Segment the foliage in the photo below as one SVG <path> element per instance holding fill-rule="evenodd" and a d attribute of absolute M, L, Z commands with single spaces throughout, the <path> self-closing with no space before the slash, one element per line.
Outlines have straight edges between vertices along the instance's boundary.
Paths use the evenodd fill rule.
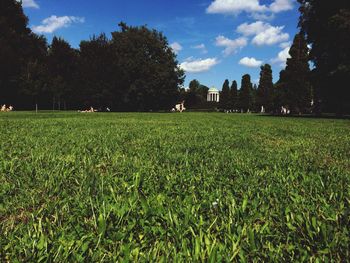
<path fill-rule="evenodd" d="M 238 88 L 236 80 L 234 80 L 231 85 L 230 90 L 230 102 L 229 104 L 231 109 L 237 109 L 238 107 L 238 102 L 239 98 L 238 93 Z"/>
<path fill-rule="evenodd" d="M 0 91 L 1 95 L 0 100 L 0 104 L 9 103 L 12 101 L 18 100 L 23 103 L 20 90 L 21 82 L 24 73 L 28 68 L 29 63 L 33 64 L 41 56 L 42 52 L 46 52 L 46 38 L 35 36 L 27 26 L 28 24 L 28 19 L 24 14 L 20 3 L 13 0 L 2 0 L 0 3 L 0 60 Z"/>
<path fill-rule="evenodd" d="M 261 66 L 260 78 L 259 83 L 257 90 L 257 99 L 256 103 L 257 109 L 259 111 L 261 106 L 264 106 L 265 110 L 268 112 L 273 110 L 273 87 L 274 89 L 273 83 L 272 70 L 270 65 L 268 64 L 264 64 L 266 65 Z"/>
<path fill-rule="evenodd" d="M 128 110 L 152 110 L 169 109 L 178 101 L 179 86 L 183 84 L 184 73 L 178 66 L 175 55 L 169 46 L 166 38 L 162 33 L 155 30 L 150 30 L 144 26 L 138 27 L 127 26 L 124 22 L 119 23 L 120 31 L 112 32 L 112 48 L 115 60 L 114 67 L 119 74 L 117 81 L 118 89 L 123 96 L 125 105 Z"/>
<path fill-rule="evenodd" d="M 350 3 L 346 0 L 334 0 L 330 5 L 327 1 L 309 0 L 297 0 L 301 4 L 300 11 L 301 13 L 299 25 L 301 29 L 307 35 L 307 41 L 311 46 L 310 57 L 315 67 L 312 80 L 316 95 L 319 99 L 324 111 L 336 112 L 339 114 L 350 113 L 350 90 L 347 86 L 350 81 Z"/>
<path fill-rule="evenodd" d="M 28 18 L 24 15 L 21 3 L 15 0 L 3 0 L 0 7 L 0 89 L 1 95 L 0 104 L 12 104 L 17 109 L 25 109 L 32 108 L 31 100 L 40 101 L 45 108 L 71 109 L 93 106 L 97 108 L 109 107 L 115 110 L 141 111 L 170 109 L 179 99 L 180 91 L 179 87 L 184 83 L 184 72 L 179 68 L 176 56 L 171 49 L 165 36 L 160 32 L 148 29 L 146 26 L 136 27 L 129 26 L 122 22 L 119 25 L 121 30 L 113 32 L 110 40 L 103 33 L 99 37 L 94 36 L 88 41 L 81 41 L 80 50 L 74 49 L 63 39 L 54 37 L 48 50 L 46 39 L 33 33 L 27 26 Z"/>
<path fill-rule="evenodd" d="M 230 109 L 230 90 L 229 81 L 230 80 L 226 79 L 223 84 L 222 89 L 220 95 L 220 107 L 223 109 Z"/>
<path fill-rule="evenodd" d="M 111 43 L 105 34 L 101 34 L 98 36 L 94 36 L 88 41 L 81 41 L 80 45 L 79 60 L 79 79 L 81 88 L 80 93 L 80 104 L 85 106 L 87 108 L 91 105 L 103 105 L 112 109 L 117 107 L 123 99 L 117 87 L 118 77 L 118 72 L 113 67 L 114 61 L 113 52 L 111 48 Z"/>
<path fill-rule="evenodd" d="M 308 48 L 304 37 L 302 33 L 295 34 L 295 36 L 291 47 L 289 53 L 291 57 L 287 59 L 287 65 L 284 71 L 280 73 L 279 87 L 283 89 L 284 95 L 282 99 L 283 103 L 290 109 L 292 113 L 302 113 L 309 112 L 311 105 L 312 96 L 311 95 L 310 72 L 308 61 Z"/>
<path fill-rule="evenodd" d="M 251 111 L 253 107 L 253 86 L 251 82 L 251 79 L 249 74 L 246 74 L 242 76 L 241 87 L 239 95 L 239 100 L 240 108 L 244 110 L 245 112 L 249 110 Z"/>
<path fill-rule="evenodd" d="M 236 261 L 296 262 L 346 261 L 349 257 L 350 157 L 349 120 L 337 120 L 263 117 L 252 115 L 210 113 L 165 114 L 127 113 L 94 114 L 62 113 L 14 113 L 0 113 L 0 138 L 2 145 L 0 152 L 0 262 L 36 262 L 159 261 L 204 261 L 223 262 Z"/>
<path fill-rule="evenodd" d="M 198 80 L 194 79 L 189 84 L 189 89 L 184 93 L 183 98 L 184 101 L 187 108 L 207 108 L 207 102 L 206 104 L 207 99 L 207 95 L 209 88 L 201 84 Z"/>

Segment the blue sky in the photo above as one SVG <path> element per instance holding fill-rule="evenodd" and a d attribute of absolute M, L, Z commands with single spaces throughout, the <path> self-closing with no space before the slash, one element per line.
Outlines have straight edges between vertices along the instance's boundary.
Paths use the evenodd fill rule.
<path fill-rule="evenodd" d="M 123 21 L 130 25 L 144 25 L 162 31 L 177 54 L 179 64 L 186 72 L 185 87 L 193 79 L 198 79 L 201 83 L 210 87 L 214 86 L 220 89 L 225 79 L 236 80 L 240 86 L 242 74 L 250 74 L 254 83 L 258 82 L 261 63 L 268 63 L 272 65 L 274 78 L 274 82 L 278 80 L 279 72 L 283 67 L 288 54 L 290 43 L 297 32 L 298 12 L 298 5 L 296 0 L 181 0 L 174 1 L 156 0 L 132 0 L 128 1 L 112 0 L 97 1 L 91 0 L 23 0 L 23 6 L 26 14 L 30 20 L 29 25 L 36 33 L 45 35 L 50 42 L 53 36 L 63 37 L 74 47 L 78 48 L 80 41 L 89 39 L 92 35 L 104 32 L 108 35 L 113 31 L 118 30 L 118 22 Z"/>

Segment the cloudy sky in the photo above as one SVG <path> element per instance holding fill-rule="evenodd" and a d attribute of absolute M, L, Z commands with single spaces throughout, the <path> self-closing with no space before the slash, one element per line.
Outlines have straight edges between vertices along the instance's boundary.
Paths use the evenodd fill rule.
<path fill-rule="evenodd" d="M 253 82 L 257 82 L 259 77 L 260 65 L 267 62 L 273 66 L 274 82 L 278 80 L 279 72 L 282 68 L 288 55 L 289 44 L 297 31 L 298 13 L 298 5 L 296 0 L 178 0 L 174 1 L 162 0 L 134 0 L 129 1 L 121 0 L 106 0 L 102 1 L 90 0 L 23 0 L 23 7 L 30 20 L 30 26 L 36 33 L 45 35 L 50 42 L 54 35 L 65 38 L 73 47 L 79 47 L 79 41 L 88 39 L 94 34 L 98 34 L 102 32 L 109 33 L 118 29 L 118 22 L 123 21 L 131 25 L 145 25 L 163 32 L 167 37 L 178 57 L 179 64 L 186 72 L 185 87 L 193 79 L 198 79 L 203 85 L 214 86 L 220 89 L 225 79 L 236 80 L 240 84 L 242 75 L 246 73 L 250 74 Z"/>

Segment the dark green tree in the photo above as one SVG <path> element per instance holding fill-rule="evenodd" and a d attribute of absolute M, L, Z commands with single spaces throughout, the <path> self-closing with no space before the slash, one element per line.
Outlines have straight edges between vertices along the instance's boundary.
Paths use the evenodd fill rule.
<path fill-rule="evenodd" d="M 94 36 L 88 41 L 82 41 L 80 44 L 79 69 L 79 87 L 80 85 L 79 93 L 80 95 L 77 99 L 84 108 L 92 106 L 96 108 L 107 108 L 114 109 L 117 105 L 114 104 L 119 100 L 117 96 L 118 92 L 116 88 L 116 80 L 118 77 L 118 72 L 114 71 L 112 66 L 116 58 L 113 57 L 113 53 L 111 47 L 111 43 L 104 33 L 98 36 Z"/>
<path fill-rule="evenodd" d="M 26 70 L 31 67 L 27 63 L 35 64 L 37 59 L 39 59 L 43 48 L 45 53 L 46 40 L 42 37 L 35 36 L 27 26 L 28 22 L 28 18 L 24 15 L 21 3 L 14 0 L 2 0 L 0 3 L 0 83 L 0 104 L 6 103 L 13 104 L 17 108 L 23 108 L 26 98 L 22 94 L 23 76 Z"/>
<path fill-rule="evenodd" d="M 282 82 L 285 77 L 284 78 L 285 73 L 285 69 L 284 69 L 280 71 L 279 75 L 279 79 L 274 85 L 274 90 L 273 95 L 274 93 L 273 100 L 273 113 L 278 114 L 280 113 L 281 107 L 286 105 L 286 98 L 285 100 L 286 94 L 284 87 L 283 89 L 284 86 Z"/>
<path fill-rule="evenodd" d="M 22 81 L 22 88 L 21 93 L 31 98 L 36 110 L 38 110 L 39 106 L 40 99 L 46 98 L 43 96 L 47 90 L 47 86 L 49 82 L 47 69 L 45 64 L 37 60 L 28 63 L 24 71 L 21 79 Z M 43 102 L 45 106 L 45 101 L 43 101 Z"/>
<path fill-rule="evenodd" d="M 294 38 L 293 43 L 290 49 L 289 53 L 291 57 L 287 59 L 287 64 L 285 70 L 281 73 L 279 83 L 280 88 L 284 89 L 283 103 L 290 109 L 292 113 L 299 113 L 308 112 L 311 107 L 311 95 L 310 72 L 308 61 L 308 49 L 303 33 L 298 33 Z"/>
<path fill-rule="evenodd" d="M 207 100 L 207 96 L 209 88 L 209 87 L 206 86 L 201 84 L 199 87 L 199 89 L 198 93 L 201 98 L 202 102 L 206 102 Z"/>
<path fill-rule="evenodd" d="M 229 81 L 230 80 L 226 79 L 223 84 L 222 89 L 220 95 L 220 107 L 225 110 L 230 108 L 230 90 Z"/>
<path fill-rule="evenodd" d="M 176 56 L 171 49 L 165 36 L 161 33 L 155 30 L 149 30 L 146 26 L 136 27 L 128 26 L 124 23 L 119 23 L 120 31 L 112 32 L 112 49 L 114 53 L 115 61 L 113 68 L 118 74 L 116 85 L 119 95 L 122 100 L 120 103 L 126 110 L 153 110 L 170 109 L 177 101 L 179 97 L 179 87 L 183 84 L 184 78 L 184 72 L 179 68 Z"/>
<path fill-rule="evenodd" d="M 315 93 L 315 103 L 321 102 L 324 111 L 329 111 L 336 112 L 340 115 L 350 111 L 350 91 L 348 83 L 350 83 L 350 4 L 349 0 L 335 0 L 330 3 L 328 1 L 310 0 L 297 0 L 301 5 L 299 9 L 301 13 L 299 25 L 301 29 L 306 35 L 307 42 L 311 45 L 310 57 L 315 67 L 312 73 L 312 81 Z"/>
<path fill-rule="evenodd" d="M 185 97 L 185 103 L 188 108 L 192 108 L 197 106 L 201 102 L 201 98 L 199 94 L 200 83 L 198 80 L 194 79 L 190 81 L 188 90 L 187 91 Z"/>
<path fill-rule="evenodd" d="M 236 80 L 234 80 L 231 85 L 230 90 L 230 100 L 229 104 L 231 109 L 237 109 L 238 105 L 238 99 L 239 101 L 238 92 L 238 88 Z"/>
<path fill-rule="evenodd" d="M 75 83 L 75 79 L 77 75 L 77 71 L 78 55 L 77 51 L 70 46 L 68 42 L 67 42 L 61 38 L 54 37 L 51 44 L 49 49 L 48 62 L 48 67 L 50 76 L 50 85 L 53 101 L 53 105 L 57 104 L 59 110 L 64 108 L 66 109 L 68 103 L 72 103 L 72 94 L 74 94 Z"/>
<path fill-rule="evenodd" d="M 193 79 L 189 84 L 189 88 L 186 93 L 184 100 L 185 100 L 185 105 L 190 108 L 198 108 L 203 107 L 206 101 L 209 88 L 205 86 L 200 84 L 199 80 Z"/>
<path fill-rule="evenodd" d="M 245 112 L 249 110 L 251 111 L 253 106 L 253 102 L 252 91 L 253 87 L 251 82 L 251 78 L 249 74 L 246 74 L 242 76 L 241 87 L 239 94 L 240 97 L 239 102 L 240 108 Z"/>
<path fill-rule="evenodd" d="M 189 84 L 189 91 L 193 92 L 197 92 L 200 86 L 200 82 L 197 80 L 196 79 L 192 80 Z"/>
<path fill-rule="evenodd" d="M 266 111 L 271 111 L 273 106 L 273 83 L 272 70 L 270 64 L 266 64 L 262 66 L 261 67 L 259 84 L 257 90 L 256 107 L 258 111 L 263 105 Z"/>

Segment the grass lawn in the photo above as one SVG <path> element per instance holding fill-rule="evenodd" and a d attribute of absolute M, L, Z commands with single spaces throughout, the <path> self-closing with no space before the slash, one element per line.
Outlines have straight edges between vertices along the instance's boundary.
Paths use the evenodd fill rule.
<path fill-rule="evenodd" d="M 310 261 L 323 260 L 346 261 L 350 256 L 350 120 L 310 119 L 274 117 L 243 114 L 201 113 L 99 113 L 93 114 L 12 112 L 0 114 L 0 261 L 52 261 L 69 262 L 86 261 L 207 261 Z"/>

